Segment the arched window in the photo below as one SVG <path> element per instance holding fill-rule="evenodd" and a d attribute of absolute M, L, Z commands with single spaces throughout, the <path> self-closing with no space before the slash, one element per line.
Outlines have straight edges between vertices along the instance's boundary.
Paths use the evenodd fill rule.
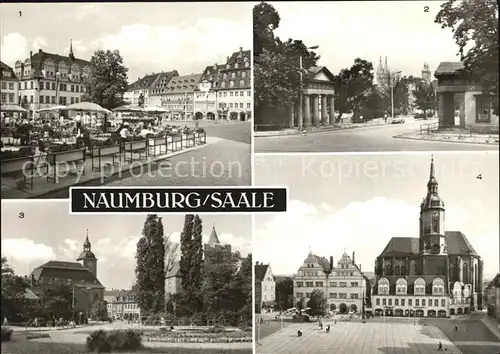
<path fill-rule="evenodd" d="M 424 279 L 420 278 L 419 278 L 415 280 L 414 285 L 414 295 L 425 295 L 425 288 L 426 284 Z"/>
<path fill-rule="evenodd" d="M 465 284 L 469 283 L 468 271 L 468 267 L 467 263 L 465 263 L 463 264 L 462 273 L 462 280 Z"/>
<path fill-rule="evenodd" d="M 397 276 L 401 275 L 400 272 L 400 267 L 398 266 L 395 267 L 395 271 L 394 275 L 399 275 Z"/>
<path fill-rule="evenodd" d="M 457 281 L 457 282 L 454 283 L 453 290 L 453 296 L 456 297 L 461 297 L 462 293 L 462 287 L 461 283 Z"/>
<path fill-rule="evenodd" d="M 466 298 L 470 296 L 471 292 L 471 288 L 469 284 L 467 284 L 464 286 L 463 295 Z"/>
<path fill-rule="evenodd" d="M 389 293 L 389 281 L 385 278 L 380 278 L 378 282 L 378 294 L 381 295 L 388 295 Z"/>
<path fill-rule="evenodd" d="M 396 294 L 407 294 L 407 282 L 405 279 L 401 278 L 399 278 L 396 283 Z"/>
<path fill-rule="evenodd" d="M 389 265 L 386 265 L 385 271 L 385 275 L 392 275 L 392 272 L 391 265 L 387 264 Z"/>
<path fill-rule="evenodd" d="M 432 284 L 432 294 L 435 295 L 444 295 L 444 283 L 443 279 L 439 278 L 435 278 Z"/>
<path fill-rule="evenodd" d="M 405 266 L 401 266 L 401 275 L 404 276 L 408 274 L 406 274 L 406 270 Z"/>

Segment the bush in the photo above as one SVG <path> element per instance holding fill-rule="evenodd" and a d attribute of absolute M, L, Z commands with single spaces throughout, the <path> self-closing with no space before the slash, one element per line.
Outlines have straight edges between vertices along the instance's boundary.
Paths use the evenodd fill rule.
<path fill-rule="evenodd" d="M 141 347 L 142 332 L 132 331 L 134 330 L 123 330 L 125 331 L 116 330 L 109 332 L 107 332 L 100 330 L 91 333 L 87 339 L 87 349 L 90 351 L 96 351 L 99 353 L 103 353 L 128 350 L 126 351 L 134 351 L 140 349 Z"/>
<path fill-rule="evenodd" d="M 8 341 L 10 341 L 12 336 L 13 331 L 10 329 L 5 327 L 1 327 L 1 342 Z"/>
<path fill-rule="evenodd" d="M 207 332 L 210 333 L 221 333 L 225 332 L 225 328 L 223 326 L 215 325 L 217 326 L 210 327 Z"/>

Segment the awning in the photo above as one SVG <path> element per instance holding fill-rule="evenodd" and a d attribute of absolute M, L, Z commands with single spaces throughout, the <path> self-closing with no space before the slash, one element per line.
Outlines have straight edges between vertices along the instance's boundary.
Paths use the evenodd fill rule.
<path fill-rule="evenodd" d="M 17 105 L 11 104 L 1 104 L 0 107 L 0 111 L 3 112 L 27 112 L 27 110 Z"/>

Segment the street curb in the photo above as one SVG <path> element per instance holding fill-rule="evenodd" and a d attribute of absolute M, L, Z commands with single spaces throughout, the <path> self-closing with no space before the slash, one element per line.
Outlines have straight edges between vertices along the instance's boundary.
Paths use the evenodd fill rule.
<path fill-rule="evenodd" d="M 72 186 L 104 186 L 109 183 L 127 178 L 129 178 L 132 173 L 130 171 L 132 170 L 132 172 L 137 169 L 141 169 L 149 163 L 145 162 L 138 166 L 134 166 L 131 170 L 128 166 L 125 170 L 115 172 L 114 174 L 106 178 L 102 184 L 101 181 L 101 177 L 96 177 L 82 182 L 77 184 L 73 184 Z M 183 150 L 175 152 L 170 155 L 150 161 L 152 166 L 157 165 L 158 162 L 193 151 L 198 150 L 209 145 L 215 144 L 221 141 L 218 141 L 208 144 L 201 145 L 194 149 Z M 25 199 L 48 199 L 45 197 L 65 190 L 69 190 L 69 186 L 61 186 L 50 191 L 35 195 L 30 196 Z M 151 172 L 156 171 L 157 169 L 150 169 Z M 48 198 L 51 199 L 65 199 L 63 198 Z"/>
<path fill-rule="evenodd" d="M 468 144 L 478 145 L 493 146 L 499 146 L 499 143 L 490 143 L 470 142 L 465 142 L 455 141 L 445 140 L 427 139 L 423 138 L 425 139 L 414 138 L 402 135 L 395 135 L 397 136 L 393 136 L 393 138 L 404 139 L 410 140 L 425 141 L 442 142 L 449 143 Z"/>
<path fill-rule="evenodd" d="M 331 128 L 318 130 L 306 131 L 306 134 L 317 133 L 335 131 L 348 130 L 352 129 L 371 128 L 383 126 L 390 125 L 390 123 L 384 123 L 382 124 L 377 124 L 369 126 L 355 126 L 340 128 Z M 254 138 L 272 137 L 289 136 L 299 135 L 303 134 L 303 133 L 297 130 L 292 132 L 287 133 L 271 134 L 259 135 L 255 135 L 256 132 L 254 130 Z"/>

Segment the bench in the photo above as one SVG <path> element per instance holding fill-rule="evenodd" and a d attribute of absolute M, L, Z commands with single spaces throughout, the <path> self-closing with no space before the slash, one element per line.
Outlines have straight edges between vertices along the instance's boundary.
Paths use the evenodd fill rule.
<path fill-rule="evenodd" d="M 157 138 L 153 138 L 149 139 L 148 145 L 149 153 L 152 154 L 155 158 L 157 155 L 157 147 L 159 147 L 159 154 L 163 154 L 162 147 L 163 146 L 165 146 L 165 152 L 167 152 L 167 146 L 168 142 L 166 137 L 155 137 Z"/>
<path fill-rule="evenodd" d="M 52 180 L 57 184 L 59 179 L 58 170 L 59 165 L 65 163 L 81 163 L 82 167 L 79 172 L 85 175 L 85 166 L 86 148 L 78 148 L 78 149 L 48 153 L 46 160 L 49 165 L 52 166 L 53 176 L 49 174 L 47 176 L 47 180 Z"/>
<path fill-rule="evenodd" d="M 1 176 L 17 175 L 20 171 L 23 176 L 23 182 L 29 185 L 31 189 L 33 186 L 33 180 L 34 176 L 33 172 L 34 166 L 34 160 L 33 156 L 24 156 L 8 159 L 1 159 Z M 27 171 L 29 171 L 29 175 L 27 177 Z"/>
<path fill-rule="evenodd" d="M 117 144 L 115 145 L 110 145 L 95 147 L 91 149 L 92 166 L 92 170 L 96 170 L 100 171 L 102 166 L 102 157 L 112 156 L 112 165 L 119 164 L 119 162 L 115 162 L 115 158 L 117 155 L 120 156 L 121 150 L 121 144 Z M 97 166 L 95 166 L 94 162 L 97 158 L 98 162 Z"/>
<path fill-rule="evenodd" d="M 169 149 L 173 152 L 177 151 L 182 150 L 183 146 L 183 139 L 182 135 L 170 135 L 172 136 L 167 136 L 167 152 L 168 150 L 168 146 L 169 142 L 171 145 L 171 149 Z"/>
<path fill-rule="evenodd" d="M 134 161 L 134 154 L 138 154 L 139 155 L 138 160 L 139 158 L 140 160 L 144 153 L 146 159 L 148 155 L 148 151 L 147 140 L 140 140 L 138 141 L 130 141 L 124 142 L 124 149 L 125 161 L 130 162 Z M 127 153 L 130 153 L 130 158 L 127 158 Z"/>

